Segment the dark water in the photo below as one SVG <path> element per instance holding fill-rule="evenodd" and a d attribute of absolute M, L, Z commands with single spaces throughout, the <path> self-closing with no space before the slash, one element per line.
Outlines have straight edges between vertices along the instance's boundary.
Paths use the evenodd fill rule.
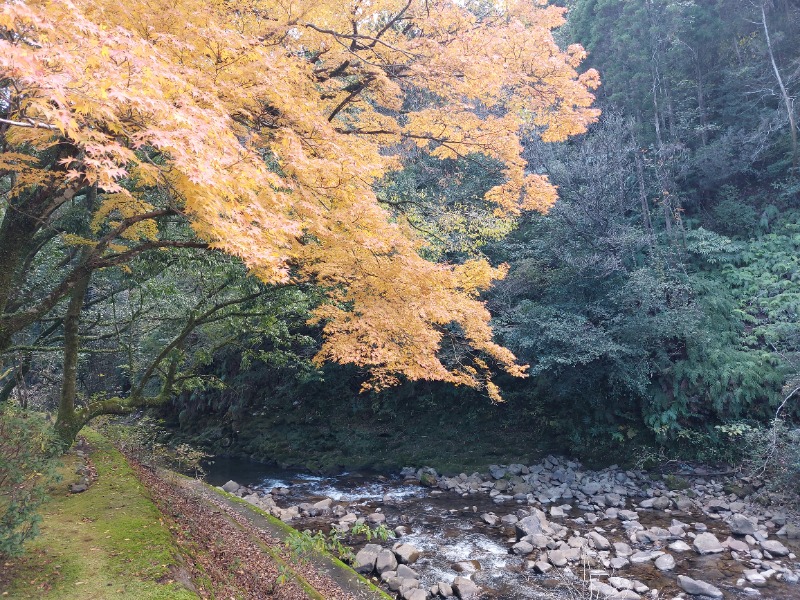
<path fill-rule="evenodd" d="M 492 528 L 481 522 L 480 514 L 493 511 L 500 517 L 525 506 L 512 503 L 496 504 L 484 493 L 472 494 L 465 498 L 449 492 L 441 492 L 375 473 L 345 473 L 335 476 L 320 476 L 276 469 L 255 462 L 233 459 L 218 459 L 209 469 L 207 480 L 214 485 L 221 485 L 231 479 L 252 488 L 267 491 L 275 487 L 288 487 L 289 495 L 277 498 L 281 508 L 326 497 L 349 506 L 352 511 L 365 515 L 379 508 L 386 516 L 389 527 L 405 524 L 411 533 L 401 539 L 423 551 L 423 555 L 413 568 L 421 574 L 423 586 L 428 587 L 441 580 L 451 582 L 458 573 L 453 568 L 456 562 L 471 561 L 480 568 L 471 577 L 486 593 L 486 597 L 501 600 L 554 598 L 552 593 L 562 589 L 564 599 L 572 596 L 564 588 L 573 586 L 568 578 L 540 576 L 525 567 L 525 560 L 508 553 L 514 541 L 514 527 Z M 671 598 L 680 593 L 676 575 L 682 574 L 714 584 L 724 592 L 726 598 L 754 598 L 735 586 L 745 567 L 731 558 L 729 553 L 701 557 L 692 551 L 684 553 L 671 552 L 678 564 L 672 573 L 661 573 L 650 563 L 628 566 L 613 575 L 642 581 L 651 588 L 660 590 L 659 599 Z M 595 527 L 602 527 L 608 540 L 630 542 L 617 519 L 599 521 L 593 526 L 572 521 L 583 514 L 573 507 L 562 524 L 583 534 Z M 759 588 L 762 598 L 772 600 L 800 600 L 800 585 L 785 584 L 771 579 L 766 587 Z M 639 513 L 642 526 L 668 527 L 673 517 L 690 524 L 701 519 L 702 515 L 668 514 L 658 511 L 644 511 Z M 294 527 L 327 530 L 331 522 L 321 519 L 308 518 L 292 521 Z M 726 524 L 703 517 L 703 521 L 721 541 L 729 534 Z M 654 545 L 631 545 L 635 549 L 659 549 Z M 571 567 L 579 576 L 584 571 L 579 564 Z"/>

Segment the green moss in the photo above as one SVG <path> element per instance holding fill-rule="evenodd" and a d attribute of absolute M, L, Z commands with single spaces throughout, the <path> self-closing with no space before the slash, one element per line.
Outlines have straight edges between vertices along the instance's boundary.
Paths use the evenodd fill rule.
<path fill-rule="evenodd" d="M 687 490 L 690 486 L 690 482 L 686 479 L 682 477 L 675 475 L 670 474 L 666 474 L 663 478 L 666 485 L 668 489 L 677 491 L 680 490 Z"/>
<path fill-rule="evenodd" d="M 176 572 L 180 570 L 179 552 L 168 529 L 161 521 L 161 515 L 123 456 L 103 438 L 92 430 L 84 429 L 82 433 L 93 448 L 91 457 L 97 469 L 98 478 L 86 492 L 72 495 L 67 490 L 67 483 L 76 479 L 77 458 L 73 455 L 64 456 L 63 483 L 52 490 L 51 498 L 42 510 L 41 535 L 31 544 L 25 556 L 20 559 L 14 580 L 5 598 L 34 598 L 59 600 L 113 597 L 117 598 L 178 600 L 196 598 L 196 594 L 174 582 Z"/>

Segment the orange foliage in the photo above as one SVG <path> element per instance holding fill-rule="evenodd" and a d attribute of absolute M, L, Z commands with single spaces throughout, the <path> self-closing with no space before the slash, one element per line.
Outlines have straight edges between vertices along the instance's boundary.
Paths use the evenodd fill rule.
<path fill-rule="evenodd" d="M 545 177 L 526 173 L 519 135 L 533 132 L 552 142 L 584 131 L 599 113 L 591 107 L 598 74 L 575 72 L 585 53 L 577 45 L 561 51 L 550 31 L 564 23 L 563 9 L 528 0 L 130 0 L 30 0 L 6 2 L 0 11 L 0 66 L 7 103 L 6 138 L 18 152 L 0 160 L 0 167 L 19 165 L 18 187 L 35 186 L 49 165 L 38 166 L 19 154 L 65 142 L 76 150 L 62 164 L 63 188 L 95 183 L 113 207 L 98 211 L 99 219 L 130 215 L 149 206 L 138 191 L 156 185 L 168 189 L 201 238 L 242 259 L 265 282 L 315 281 L 329 289 L 332 302 L 316 312 L 327 334 L 318 359 L 351 362 L 371 368 L 376 388 L 393 383 L 398 374 L 482 387 L 497 396 L 481 354 L 515 375 L 525 374 L 509 351 L 493 343 L 488 313 L 477 294 L 504 273 L 479 260 L 458 266 L 428 263 L 418 254 L 423 242 L 379 205 L 372 187 L 376 180 L 397 166 L 404 144 L 415 144 L 442 158 L 481 153 L 505 164 L 505 183 L 489 191 L 486 199 L 499 214 L 512 215 L 531 209 L 546 211 L 557 195 Z M 445 366 L 440 358 L 443 336 L 454 329 L 473 351 L 470 363 Z"/>

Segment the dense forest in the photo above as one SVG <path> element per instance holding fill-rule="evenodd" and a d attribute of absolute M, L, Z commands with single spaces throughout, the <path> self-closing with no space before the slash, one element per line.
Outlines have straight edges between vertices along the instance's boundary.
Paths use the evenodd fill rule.
<path fill-rule="evenodd" d="M 0 18 L 0 461 L 0 511 L 6 532 L 0 555 L 18 551 L 43 490 L 29 483 L 76 440 L 85 425 L 152 427 L 159 444 L 319 471 L 430 465 L 450 473 L 564 454 L 598 467 L 679 461 L 730 464 L 748 460 L 769 442 L 795 487 L 800 454 L 800 198 L 800 5 L 794 0 L 646 0 L 290 2 L 253 1 L 55 2 L 4 2 Z"/>
<path fill-rule="evenodd" d="M 560 46 L 587 49 L 578 71 L 602 78 L 593 104 L 603 115 L 581 108 L 589 81 L 577 77 L 578 89 L 552 89 L 555 113 L 519 134 L 526 176 L 555 185 L 559 199 L 548 211 L 520 213 L 497 199 L 498 189 L 513 197 L 519 174 L 510 133 L 480 131 L 496 139 L 475 153 L 467 139 L 393 145 L 398 164 L 368 183 L 381 210 L 423 242 L 415 251 L 426 263 L 478 269 L 468 277 L 501 278 L 476 301 L 450 296 L 451 313 L 417 322 L 401 305 L 426 285 L 420 266 L 386 267 L 386 281 L 354 286 L 345 259 L 311 257 L 308 242 L 288 252 L 292 262 L 252 251 L 290 244 L 226 226 L 220 239 L 201 211 L 230 210 L 214 204 L 182 208 L 172 200 L 193 194 L 178 176 L 165 184 L 151 183 L 160 155 L 116 158 L 98 139 L 66 133 L 78 155 L 65 142 L 42 151 L 40 168 L 27 161 L 54 126 L 19 116 L 47 110 L 12 91 L 14 61 L 5 64 L 3 269 L 2 294 L 3 402 L 57 413 L 65 439 L 98 414 L 135 412 L 152 405 L 180 437 L 223 452 L 314 464 L 299 448 L 345 450 L 332 464 L 373 454 L 388 438 L 451 429 L 461 436 L 488 438 L 512 455 L 552 448 L 582 455 L 646 446 L 708 458 L 725 446 L 730 427 L 759 427 L 772 419 L 779 404 L 797 388 L 798 324 L 798 127 L 794 100 L 800 85 L 797 46 L 800 9 L 792 2 L 575 0 L 566 4 L 569 19 L 553 32 Z M 377 92 L 358 96 L 374 78 L 345 68 L 329 77 L 353 96 L 333 111 L 355 124 L 367 106 L 390 111 Z M 55 169 L 63 164 L 67 183 L 84 174 L 94 187 L 66 186 L 60 201 L 47 206 L 34 193 L 38 168 Z M 426 100 L 423 80 L 411 83 L 400 114 L 422 114 L 447 101 L 443 87 Z M 479 119 L 502 114 L 501 99 L 474 90 Z M 353 426 L 373 441 L 348 455 L 348 429 Z M 364 249 L 355 232 L 321 228 L 334 246 L 348 236 Z M 497 347 L 479 329 L 484 304 L 489 310 Z M 38 222 L 22 223 L 20 206 L 42 204 Z M 136 161 L 126 178 L 107 167 L 115 160 Z M 549 191 L 538 189 L 528 207 L 547 209 Z M 468 5 L 476 19 L 489 19 L 489 4 Z M 163 142 L 185 169 L 200 169 Z M 272 237 L 292 235 L 285 216 Z M 529 367 L 521 380 L 519 368 L 503 346 Z M 86 127 L 93 127 L 95 105 L 86 105 Z M 385 355 L 368 358 L 364 345 L 383 349 Z M 787 402 L 782 415 L 794 415 L 796 402 Z M 447 94 L 471 95 L 453 83 Z M 373 316 L 358 324 L 350 317 L 367 312 Z M 413 351 L 425 355 L 410 362 L 401 357 Z M 290 178 L 285 160 L 274 171 Z M 7 41 L 16 35 L 6 22 Z"/>

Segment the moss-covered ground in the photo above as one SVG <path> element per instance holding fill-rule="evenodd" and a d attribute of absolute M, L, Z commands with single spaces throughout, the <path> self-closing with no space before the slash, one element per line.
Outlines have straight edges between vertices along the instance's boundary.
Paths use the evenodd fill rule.
<path fill-rule="evenodd" d="M 0 593 L 7 598 L 54 600 L 115 598 L 136 600 L 153 599 L 181 600 L 199 597 L 181 583 L 183 570 L 178 549 L 158 510 L 126 461 L 105 439 L 90 430 L 82 432 L 92 449 L 91 458 L 97 470 L 97 480 L 83 493 L 73 494 L 68 491 L 68 484 L 79 479 L 75 472 L 79 459 L 72 453 L 63 456 L 61 469 L 62 479 L 51 491 L 51 498 L 42 508 L 41 535 L 29 544 L 24 555 L 2 565 L 4 574 L 0 579 Z"/>

